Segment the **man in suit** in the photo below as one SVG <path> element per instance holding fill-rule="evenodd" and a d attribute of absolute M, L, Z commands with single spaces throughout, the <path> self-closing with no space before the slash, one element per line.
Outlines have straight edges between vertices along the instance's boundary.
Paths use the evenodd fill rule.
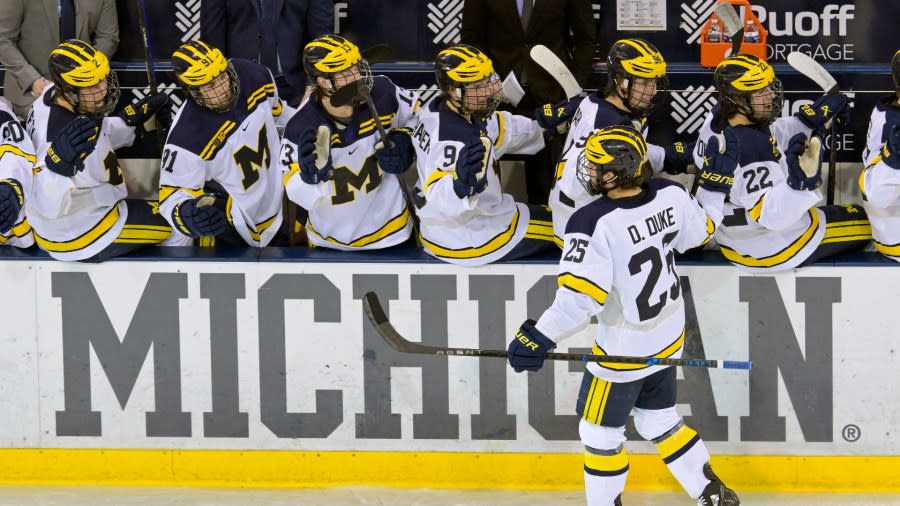
<path fill-rule="evenodd" d="M 0 0 L 0 61 L 6 68 L 4 80 L 4 95 L 12 104 L 16 115 L 24 117 L 29 106 L 50 82 L 47 78 L 49 74 L 48 58 L 51 52 L 62 40 L 79 39 L 90 42 L 94 47 L 108 57 L 114 55 L 119 42 L 118 20 L 115 0 Z"/>
<path fill-rule="evenodd" d="M 303 96 L 307 83 L 302 64 L 303 47 L 311 40 L 334 31 L 334 0 L 203 0 L 201 7 L 201 39 L 210 45 L 221 49 L 228 58 L 248 59 L 263 64 L 271 70 L 277 84 L 279 95 L 291 105 L 296 106 Z"/>
<path fill-rule="evenodd" d="M 590 0 L 466 0 L 463 9 L 461 37 L 463 42 L 479 48 L 491 58 L 499 75 L 504 78 L 512 71 L 527 93 L 514 111 L 533 118 L 535 108 L 544 104 L 558 102 L 564 98 L 562 89 L 552 77 L 530 59 L 529 53 L 532 46 L 539 44 L 545 45 L 564 61 L 580 84 L 586 83 L 591 71 L 591 62 L 596 42 L 596 28 Z M 550 148 L 526 159 L 526 182 L 529 204 L 546 204 L 553 177 L 553 163 L 560 155 L 561 143 L 560 139 L 550 143 Z"/>

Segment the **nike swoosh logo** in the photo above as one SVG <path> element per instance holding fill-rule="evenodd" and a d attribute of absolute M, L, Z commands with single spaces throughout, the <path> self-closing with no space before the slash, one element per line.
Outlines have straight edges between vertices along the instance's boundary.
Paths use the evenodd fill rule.
<path fill-rule="evenodd" d="M 249 124 L 245 124 L 241 129 L 241 131 L 246 131 L 249 126 Z"/>
<path fill-rule="evenodd" d="M 358 148 L 358 146 L 354 148 L 348 152 L 348 155 L 353 155 Z"/>

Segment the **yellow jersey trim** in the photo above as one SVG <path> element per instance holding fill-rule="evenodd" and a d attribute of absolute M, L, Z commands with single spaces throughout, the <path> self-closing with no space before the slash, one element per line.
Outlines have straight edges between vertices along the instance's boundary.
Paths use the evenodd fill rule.
<path fill-rule="evenodd" d="M 392 218 L 384 225 L 375 231 L 348 242 L 342 242 L 330 236 L 326 237 L 316 231 L 311 222 L 308 222 L 308 229 L 319 238 L 325 241 L 347 247 L 360 248 L 373 244 L 405 229 L 410 219 L 409 207 L 404 207 L 400 214 Z"/>
<path fill-rule="evenodd" d="M 34 237 L 39 246 L 44 250 L 61 253 L 67 253 L 77 251 L 86 248 L 107 234 L 118 222 L 120 215 L 118 201 L 111 209 L 96 225 L 81 235 L 73 239 L 66 241 L 52 241 L 40 236 L 35 230 Z"/>
<path fill-rule="evenodd" d="M 566 288 L 572 291 L 586 295 L 592 298 L 603 307 L 608 296 L 608 291 L 602 288 L 598 285 L 587 279 L 568 272 L 564 272 L 558 276 L 557 282 L 559 288 Z"/>
<path fill-rule="evenodd" d="M 505 230 L 501 232 L 485 243 L 480 246 L 455 249 L 444 247 L 429 241 L 422 237 L 422 243 L 433 253 L 437 256 L 441 257 L 461 259 L 468 259 L 481 257 L 494 252 L 500 249 L 510 242 L 515 234 L 518 224 L 520 214 L 517 209 L 509 227 Z"/>
<path fill-rule="evenodd" d="M 730 261 L 737 264 L 749 267 L 765 268 L 778 266 L 788 261 L 801 251 L 812 239 L 818 229 L 820 221 L 818 213 L 815 209 L 808 210 L 811 220 L 811 224 L 798 239 L 780 251 L 772 255 L 761 258 L 757 258 L 747 255 L 742 255 L 733 249 L 720 244 L 721 253 Z"/>
<path fill-rule="evenodd" d="M 678 338 L 660 351 L 647 358 L 669 358 L 683 348 L 685 337 L 685 331 L 684 328 Z M 597 362 L 602 368 L 618 371 L 630 371 L 644 369 L 651 366 L 646 364 L 617 364 Z M 609 355 L 606 351 L 595 342 L 592 352 L 598 355 Z"/>

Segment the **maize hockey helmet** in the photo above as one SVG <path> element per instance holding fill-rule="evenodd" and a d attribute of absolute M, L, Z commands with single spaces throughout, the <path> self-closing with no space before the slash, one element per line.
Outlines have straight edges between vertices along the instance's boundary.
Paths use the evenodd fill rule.
<path fill-rule="evenodd" d="M 587 138 L 582 152 L 577 159 L 576 177 L 590 195 L 605 194 L 613 188 L 635 188 L 640 186 L 649 171 L 649 164 L 647 156 L 647 144 L 640 132 L 632 127 L 616 125 L 593 131 Z M 611 176 L 606 175 L 611 172 Z"/>
<path fill-rule="evenodd" d="M 77 39 L 71 39 L 63 42 L 51 51 L 48 62 L 51 78 L 55 86 L 56 93 L 69 103 L 77 113 L 86 115 L 96 120 L 108 115 L 116 107 L 121 93 L 116 73 L 111 70 L 108 59 L 104 54 L 85 42 Z"/>
<path fill-rule="evenodd" d="M 714 85 L 718 92 L 723 117 L 727 119 L 737 112 L 741 113 L 755 122 L 768 125 L 775 121 L 781 114 L 784 102 L 783 88 L 781 82 L 776 78 L 773 67 L 756 56 L 747 54 L 738 54 L 725 59 L 716 68 L 714 76 Z"/>
<path fill-rule="evenodd" d="M 338 35 L 331 34 L 319 37 L 308 43 L 303 49 L 303 62 L 304 70 L 309 80 L 316 85 L 318 91 L 326 95 L 333 95 L 338 89 L 361 80 L 371 90 L 374 82 L 370 66 L 367 61 L 363 58 L 359 47 L 345 38 Z M 323 87 L 318 84 L 318 77 L 324 78 L 327 83 L 327 87 Z M 364 99 L 358 96 L 354 99 L 354 103 L 361 103 Z"/>
<path fill-rule="evenodd" d="M 482 119 L 491 115 L 500 103 L 501 83 L 490 58 L 478 49 L 467 44 L 458 44 L 439 51 L 435 63 L 435 72 L 437 84 L 452 105 L 465 114 L 470 114 Z"/>
<path fill-rule="evenodd" d="M 179 82 L 190 100 L 202 108 L 217 112 L 223 112 L 231 109 L 238 99 L 240 83 L 233 65 L 226 59 L 221 50 L 210 46 L 199 40 L 194 40 L 180 46 L 172 53 L 172 67 Z"/>
<path fill-rule="evenodd" d="M 605 94 L 616 93 L 633 113 L 644 116 L 648 115 L 654 107 L 654 100 L 660 90 L 667 90 L 669 83 L 666 76 L 667 66 L 662 55 L 652 43 L 642 39 L 630 38 L 617 41 L 610 48 L 607 59 L 608 79 Z"/>
<path fill-rule="evenodd" d="M 900 50 L 897 50 L 894 54 L 891 61 L 891 66 L 892 74 L 896 92 L 900 95 Z"/>

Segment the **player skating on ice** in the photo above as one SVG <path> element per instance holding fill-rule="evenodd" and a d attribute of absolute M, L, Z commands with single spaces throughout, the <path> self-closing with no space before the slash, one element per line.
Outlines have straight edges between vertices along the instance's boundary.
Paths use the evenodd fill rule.
<path fill-rule="evenodd" d="M 663 179 L 649 179 L 648 146 L 638 131 L 630 127 L 615 126 L 597 130 L 586 140 L 577 165 L 577 176 L 589 194 L 605 196 L 578 209 L 568 222 L 558 274 L 558 288 L 554 302 L 537 321 L 525 321 L 508 347 L 508 362 L 517 372 L 540 370 L 546 355 L 558 342 L 584 327 L 595 314 L 600 322 L 592 354 L 679 358 L 685 340 L 685 310 L 673 255 L 704 244 L 714 234 L 715 220 L 677 183 Z M 632 411 L 638 434 L 655 444 L 663 461 L 688 494 L 702 505 L 735 506 L 740 504 L 737 495 L 712 472 L 709 453 L 696 431 L 686 425 L 676 411 L 676 369 L 671 367 L 636 364 L 588 363 L 578 398 L 579 434 L 585 446 L 584 481 L 589 506 L 620 506 L 629 466 L 625 444 L 625 424 Z M 711 154 L 709 170 L 718 172 L 726 180 L 736 161 L 732 152 Z"/>

